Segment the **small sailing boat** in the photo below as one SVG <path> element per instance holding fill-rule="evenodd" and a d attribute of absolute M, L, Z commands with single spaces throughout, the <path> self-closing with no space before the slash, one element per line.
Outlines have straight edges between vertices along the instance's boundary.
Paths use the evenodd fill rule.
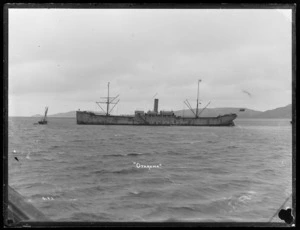
<path fill-rule="evenodd" d="M 47 124 L 47 118 L 46 120 L 47 116 L 48 108 L 47 106 L 45 109 L 45 114 L 42 120 L 37 123 L 39 124 Z"/>

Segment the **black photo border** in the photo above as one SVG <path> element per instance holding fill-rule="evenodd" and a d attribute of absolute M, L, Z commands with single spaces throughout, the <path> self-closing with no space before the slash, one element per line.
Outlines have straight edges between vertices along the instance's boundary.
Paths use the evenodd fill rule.
<path fill-rule="evenodd" d="M 65 3 L 50 1 L 53 3 L 5 3 L 2 8 L 3 16 L 3 77 L 2 81 L 3 85 L 3 100 L 3 110 L 2 114 L 3 120 L 2 124 L 3 164 L 3 219 L 4 227 L 286 227 L 291 226 L 283 222 L 282 223 L 254 222 L 162 222 L 71 222 L 64 222 L 48 221 L 44 222 L 40 221 L 22 221 L 18 223 L 8 223 L 8 167 L 8 87 L 9 89 L 8 80 L 8 59 L 9 55 L 8 48 L 8 30 L 9 26 L 8 13 L 9 9 L 18 8 L 61 8 L 76 9 L 83 8 L 87 9 L 91 8 L 108 9 L 114 8 L 137 9 L 143 9 L 147 8 L 152 9 L 239 9 L 292 9 L 292 100 L 292 189 L 292 214 L 294 218 L 294 223 L 297 227 L 296 210 L 296 129 L 299 125 L 296 115 L 296 110 L 297 106 L 296 99 L 296 70 L 297 64 L 296 59 L 299 49 L 296 45 L 296 22 L 298 22 L 299 16 L 298 6 L 295 1 L 249 1 L 245 2 L 241 1 L 228 2 L 218 1 L 206 1 L 186 3 L 163 3 L 161 2 L 151 3 L 82 3 L 75 1 L 73 3 L 63 2 Z"/>

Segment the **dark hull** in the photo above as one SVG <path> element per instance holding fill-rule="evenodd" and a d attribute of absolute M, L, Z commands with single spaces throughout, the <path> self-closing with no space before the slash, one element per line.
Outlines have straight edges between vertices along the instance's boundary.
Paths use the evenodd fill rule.
<path fill-rule="evenodd" d="M 82 111 L 77 111 L 76 116 L 77 124 L 90 125 L 136 125 L 159 126 L 234 126 L 233 120 L 238 116 L 235 114 L 228 114 L 216 117 L 210 117 L 190 118 L 175 116 L 163 116 L 159 115 L 151 116 L 147 115 L 125 116 L 114 116 L 98 115 L 92 112 Z"/>

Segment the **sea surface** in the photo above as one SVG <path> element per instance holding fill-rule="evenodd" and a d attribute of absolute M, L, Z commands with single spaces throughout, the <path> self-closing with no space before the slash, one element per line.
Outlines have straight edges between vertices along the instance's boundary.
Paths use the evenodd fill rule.
<path fill-rule="evenodd" d="M 144 222 L 186 221 L 195 222 L 268 222 L 288 197 L 285 207 L 292 205 L 292 127 L 288 119 L 235 119 L 235 127 L 189 127 L 169 126 L 171 127 L 77 125 L 75 118 L 48 118 L 48 125 L 33 125 L 39 118 L 9 117 L 8 181 L 10 186 L 24 196 L 25 200 L 31 203 L 53 221 Z M 271 222 L 283 222 L 276 215 Z"/>

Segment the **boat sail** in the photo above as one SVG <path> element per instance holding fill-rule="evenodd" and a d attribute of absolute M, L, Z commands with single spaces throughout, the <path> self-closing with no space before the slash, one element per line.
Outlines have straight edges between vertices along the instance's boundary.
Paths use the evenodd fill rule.
<path fill-rule="evenodd" d="M 43 119 L 37 123 L 41 124 L 47 124 L 47 118 L 46 120 L 47 117 L 48 107 L 45 108 L 45 113 Z"/>

